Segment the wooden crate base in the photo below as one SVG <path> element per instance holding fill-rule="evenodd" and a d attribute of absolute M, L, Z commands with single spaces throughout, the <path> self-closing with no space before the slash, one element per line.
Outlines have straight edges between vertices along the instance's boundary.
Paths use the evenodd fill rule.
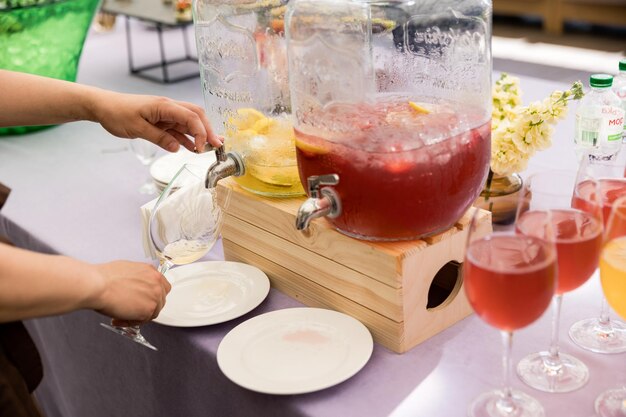
<path fill-rule="evenodd" d="M 222 232 L 225 258 L 257 266 L 269 276 L 273 287 L 310 306 L 328 308 L 346 313 L 363 322 L 371 331 L 375 341 L 396 352 L 404 352 L 469 315 L 472 311 L 463 292 L 460 269 L 470 221 L 475 209 L 471 209 L 454 227 L 440 234 L 419 240 L 396 242 L 371 242 L 354 239 L 338 233 L 326 219 L 315 219 L 305 233 L 295 230 L 295 215 L 304 198 L 282 199 L 265 198 L 246 192 L 230 179 L 219 183 L 222 192 L 230 190 L 230 200 Z M 487 233 L 491 230 L 490 213 L 480 210 L 480 232 Z"/>

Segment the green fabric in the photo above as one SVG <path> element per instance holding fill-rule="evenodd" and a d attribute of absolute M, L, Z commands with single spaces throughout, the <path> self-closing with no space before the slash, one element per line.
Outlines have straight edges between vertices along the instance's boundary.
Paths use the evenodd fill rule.
<path fill-rule="evenodd" d="M 50 77 L 75 82 L 79 60 L 87 33 L 100 0 L 60 0 L 56 1 L 18 0 L 0 0 L 0 68 Z M 19 134 L 39 130 L 48 126 L 30 126 L 22 127 L 0 128 L 0 135 Z"/>

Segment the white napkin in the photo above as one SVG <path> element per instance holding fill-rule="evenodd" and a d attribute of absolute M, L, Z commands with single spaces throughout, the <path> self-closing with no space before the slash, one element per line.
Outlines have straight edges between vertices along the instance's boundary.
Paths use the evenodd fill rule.
<path fill-rule="evenodd" d="M 215 152 L 207 152 L 200 154 L 192 153 L 182 147 L 177 153 L 169 153 L 161 157 L 154 161 L 150 168 L 150 174 L 156 182 L 164 185 L 170 182 L 173 177 L 184 164 L 191 164 L 199 167 L 199 175 L 204 176 L 209 167 L 215 160 Z"/>
<path fill-rule="evenodd" d="M 162 202 L 155 219 L 159 225 L 160 238 L 164 241 L 169 242 L 177 240 L 183 235 L 188 239 L 200 239 L 214 242 L 217 238 L 221 210 L 216 203 L 217 201 L 213 194 L 218 190 L 206 190 L 204 186 L 204 180 L 191 184 L 185 184 Z M 153 259 L 157 259 L 155 250 L 149 234 L 150 220 L 151 214 L 158 199 L 145 203 L 141 208 L 142 224 L 142 238 L 145 254 Z"/>
<path fill-rule="evenodd" d="M 158 199 L 158 197 L 145 204 L 140 208 L 142 224 L 142 240 L 144 252 L 145 256 L 154 260 L 158 259 L 150 238 L 149 233 L 149 224 L 151 212 L 155 205 Z"/>

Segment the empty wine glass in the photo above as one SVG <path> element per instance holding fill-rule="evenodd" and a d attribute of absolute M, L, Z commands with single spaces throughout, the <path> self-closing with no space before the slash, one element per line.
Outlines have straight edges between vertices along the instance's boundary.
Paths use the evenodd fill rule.
<path fill-rule="evenodd" d="M 605 234 L 607 242 L 602 251 L 600 263 L 600 274 L 603 291 L 608 302 L 621 317 L 626 319 L 626 197 L 621 197 L 614 201 L 607 225 L 607 229 Z M 626 384 L 620 388 L 612 389 L 603 392 L 595 401 L 595 408 L 600 417 L 621 417 L 626 416 Z M 623 372 L 621 378 L 626 378 Z"/>
<path fill-rule="evenodd" d="M 484 231 L 477 227 L 476 214 L 470 228 L 463 273 L 465 290 L 472 307 L 479 317 L 490 325 L 500 330 L 503 343 L 503 389 L 487 392 L 479 396 L 469 407 L 468 413 L 470 417 L 537 417 L 544 416 L 543 407 L 536 399 L 520 391 L 512 390 L 510 385 L 511 363 L 511 352 L 513 331 L 523 328 L 538 319 L 548 307 L 554 294 L 556 283 L 556 250 L 553 239 L 545 239 L 508 232 L 495 232 L 485 235 Z M 545 217 L 538 222 L 537 226 L 546 229 L 550 227 L 549 219 Z"/>
<path fill-rule="evenodd" d="M 212 248 L 219 236 L 223 219 L 223 213 L 228 203 L 230 192 L 218 193 L 218 188 L 207 188 L 205 184 L 205 168 L 187 163 L 178 172 L 162 193 L 151 214 L 149 234 L 160 262 L 160 272 L 165 273 L 171 266 L 186 264 L 196 261 L 203 256 Z M 226 186 L 223 190 L 229 190 Z"/>
<path fill-rule="evenodd" d="M 574 290 L 586 282 L 597 268 L 602 241 L 602 220 L 597 191 L 593 182 L 588 185 L 593 188 L 589 194 L 590 198 L 576 208 L 572 208 L 572 198 L 576 182 L 576 173 L 564 171 L 546 171 L 532 175 L 528 178 L 522 190 L 522 197 L 528 200 L 527 207 L 520 207 L 515 225 L 518 233 L 543 239 L 553 239 L 556 245 L 558 272 L 557 286 L 553 300 L 554 312 L 552 323 L 552 335 L 549 350 L 531 354 L 522 359 L 517 366 L 517 372 L 520 378 L 531 387 L 548 392 L 569 392 L 580 388 L 588 381 L 589 371 L 586 365 L 577 358 L 559 351 L 559 327 L 560 313 L 563 294 Z M 552 235 L 547 237 L 545 228 L 540 226 L 550 217 Z"/>
<path fill-rule="evenodd" d="M 145 167 L 150 167 L 156 156 L 158 147 L 151 142 L 141 139 L 130 140 L 130 146 L 135 155 Z M 144 184 L 143 183 L 139 189 L 140 193 L 149 195 L 157 193 L 157 187 L 149 174 Z"/>
<path fill-rule="evenodd" d="M 171 266 L 191 263 L 203 257 L 212 248 L 219 236 L 223 219 L 223 212 L 229 202 L 230 192 L 228 188 L 224 188 L 224 193 L 218 193 L 218 188 L 206 188 L 205 183 L 206 168 L 186 163 L 176 174 L 161 194 L 152 210 L 149 223 L 149 236 L 159 259 L 159 271 L 164 275 Z M 157 349 L 140 334 L 139 326 L 118 326 L 102 324 L 106 328 L 128 337 L 137 342 L 152 349 Z"/>
<path fill-rule="evenodd" d="M 625 163 L 623 159 L 615 159 L 608 161 L 596 159 L 587 155 L 583 159 L 579 170 L 575 195 L 573 200 L 574 205 L 579 204 L 581 200 L 576 198 L 577 193 L 585 197 L 593 188 L 596 182 L 600 193 L 604 225 L 606 227 L 613 202 L 620 197 L 626 195 Z M 583 319 L 573 324 L 569 330 L 569 336 L 578 346 L 597 353 L 619 353 L 626 352 L 626 324 L 622 321 L 610 319 L 606 298 L 602 295 L 600 313 L 598 317 Z M 605 232 L 605 242 L 608 240 Z"/>

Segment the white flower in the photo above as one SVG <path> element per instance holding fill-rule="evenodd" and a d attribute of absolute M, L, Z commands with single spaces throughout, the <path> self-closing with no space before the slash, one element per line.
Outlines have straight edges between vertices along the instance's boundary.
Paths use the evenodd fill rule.
<path fill-rule="evenodd" d="M 546 99 L 530 103 L 527 107 L 520 107 L 520 98 L 519 79 L 503 74 L 495 84 L 493 90 L 492 133 L 492 147 L 491 168 L 494 173 L 502 175 L 507 175 L 524 170 L 530 158 L 537 151 L 544 150 L 550 147 L 554 124 L 566 116 L 568 101 L 582 98 L 582 84 L 578 82 L 574 83 L 570 89 L 565 91 L 555 91 Z"/>
<path fill-rule="evenodd" d="M 491 168 L 494 173 L 502 175 L 508 175 L 515 172 L 519 172 L 524 170 L 528 159 L 510 139 L 507 135 L 495 135 L 495 139 L 492 137 L 493 144 L 491 154 Z"/>

